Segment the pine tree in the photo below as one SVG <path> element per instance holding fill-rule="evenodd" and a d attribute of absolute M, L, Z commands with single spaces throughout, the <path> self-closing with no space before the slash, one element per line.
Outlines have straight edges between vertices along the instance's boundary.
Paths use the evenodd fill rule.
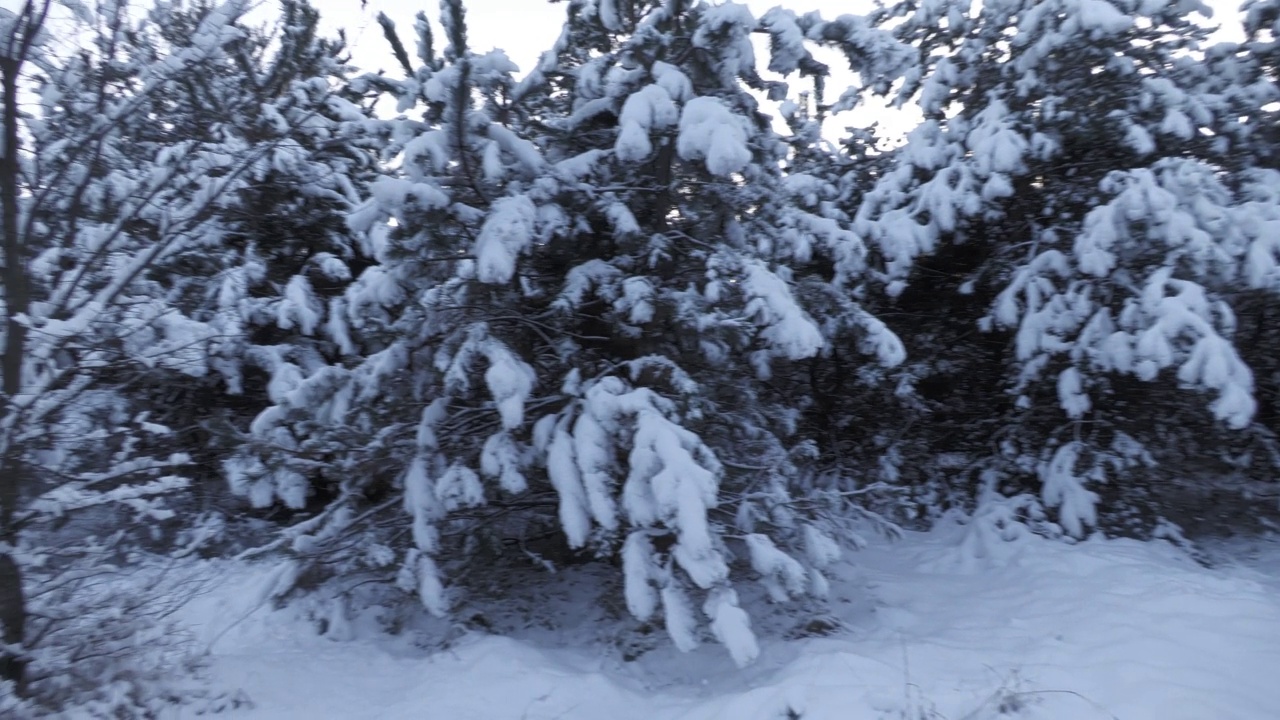
<path fill-rule="evenodd" d="M 272 210 L 298 210 L 292 231 L 342 218 L 344 195 L 365 159 L 338 146 L 337 124 L 365 114 L 332 93 L 337 48 L 314 42 L 315 13 L 302 5 L 286 4 L 287 32 L 272 63 L 261 52 L 273 42 L 244 29 L 242 2 L 182 7 L 160 5 L 138 18 L 124 2 L 105 2 L 93 9 L 76 5 L 75 27 L 90 42 L 66 54 L 40 26 L 49 4 L 32 2 L 6 21 L 6 153 L 0 197 L 4 211 L 5 320 L 4 395 L 0 418 L 0 475 L 3 479 L 4 607 L 7 682 L 30 702 L 8 711 L 30 714 L 77 702 L 105 715 L 144 713 L 150 701 L 139 674 L 114 660 L 151 642 L 141 628 L 150 599 L 88 592 L 102 574 L 115 570 L 142 573 L 143 549 L 171 550 L 175 542 L 194 543 L 209 535 L 209 524 L 182 516 L 192 477 L 198 476 L 188 427 L 203 409 L 161 394 L 238 391 L 252 341 L 245 333 L 264 324 L 264 312 L 281 328 L 314 332 L 299 281 L 271 286 L 251 273 L 304 275 L 315 264 L 331 271 L 339 260 L 273 257 L 270 272 L 258 257 L 242 213 L 264 195 L 282 198 Z M 38 101 L 30 115 L 19 111 L 18 95 L 28 87 Z M 157 625 L 150 652 L 164 652 L 164 628 Z M 117 613 L 119 603 L 131 603 L 132 613 Z"/>
<path fill-rule="evenodd" d="M 1084 1 L 1026 3 L 1014 0 L 971 8 L 961 3 L 903 4 L 884 15 L 902 20 L 895 32 L 920 50 L 921 66 L 899 95 L 918 103 L 926 121 L 910 135 L 895 164 L 859 209 L 859 230 L 879 239 L 899 276 L 918 285 L 901 297 L 912 305 L 941 290 L 981 301 L 958 299 L 954 305 L 987 334 L 986 341 L 962 343 L 945 361 L 967 378 L 943 403 L 968 414 L 971 399 L 1008 393 L 1005 408 L 978 408 L 1001 423 L 965 444 L 987 441 L 993 452 L 968 454 L 990 488 L 1014 493 L 1034 483 L 1063 531 L 1078 536 L 1097 523 L 1098 490 L 1108 484 L 1118 513 L 1145 487 L 1138 480 L 1157 458 L 1208 457 L 1213 449 L 1177 443 L 1196 406 L 1182 388 L 1210 393 L 1209 416 L 1224 427 L 1248 429 L 1255 409 L 1253 376 L 1232 339 L 1237 325 L 1229 298 L 1250 285 L 1267 249 L 1261 236 L 1248 229 L 1258 213 L 1269 215 L 1268 180 L 1234 160 L 1267 155 L 1240 146 L 1261 108 L 1241 109 L 1261 96 L 1241 86 L 1224 98 L 1193 81 L 1196 53 L 1203 52 L 1208 31 L 1193 18 L 1200 4 Z M 917 335 L 923 343 L 945 324 L 925 321 Z M 1246 73 L 1217 76 L 1220 83 L 1250 82 Z M 960 338 L 963 327 L 955 327 L 942 337 Z"/>
<path fill-rule="evenodd" d="M 420 107 L 421 118 L 400 118 L 385 128 L 396 170 L 373 184 L 371 200 L 350 219 L 378 256 L 344 297 L 351 337 L 367 353 L 359 365 L 304 372 L 291 396 L 258 418 L 256 433 L 297 442 L 299 464 L 325 461 L 341 487 L 336 501 L 286 535 L 300 561 L 320 554 L 343 572 L 390 570 L 435 614 L 445 614 L 454 595 L 445 584 L 485 557 L 510 563 L 507 546 L 553 531 L 563 537 L 561 548 L 543 554 L 551 563 L 591 557 L 620 559 L 628 608 L 639 619 L 661 617 L 678 648 L 691 649 L 702 633 L 694 608 L 738 663 L 751 661 L 757 649 L 732 579 L 749 565 L 775 600 L 825 592 L 822 568 L 838 554 L 800 463 L 812 446 L 797 434 L 795 398 L 770 382 L 826 350 L 828 327 L 809 310 L 840 310 L 829 331 L 853 335 L 878 363 L 901 360 L 898 339 L 847 296 L 865 277 L 865 250 L 818 180 L 783 173 L 790 150 L 752 89 L 785 99 L 787 86 L 760 78 L 750 35 L 764 26 L 742 5 L 673 2 L 572 2 L 562 37 L 524 82 L 514 83 L 512 63 L 499 52 L 479 56 L 468 49 L 461 3 L 442 2 L 445 44 L 438 56 L 426 18 L 419 16 L 416 66 L 398 41 L 392 44 L 409 78 L 367 80 L 399 94 L 401 112 Z M 876 67 L 895 63 L 892 40 L 871 28 L 775 13 L 767 23 L 776 38 L 775 71 L 823 73 L 804 44 L 832 44 Z M 810 277 L 802 288 L 793 280 L 799 267 Z"/>
<path fill-rule="evenodd" d="M 221 205 L 209 237 L 216 252 L 189 253 L 159 271 L 174 277 L 201 279 L 171 298 L 185 313 L 217 318 L 223 329 L 212 361 L 217 372 L 192 381 L 163 374 L 147 377 L 146 388 L 134 392 L 140 405 L 153 408 L 152 419 L 187 431 L 174 440 L 192 455 L 194 465 L 202 469 L 200 493 L 206 502 L 225 497 L 225 469 L 232 472 L 234 494 L 288 498 L 286 505 L 295 510 L 322 500 L 323 482 L 312 486 L 300 476 L 263 477 L 250 468 L 223 467 L 224 462 L 244 443 L 254 417 L 289 388 L 269 383 L 281 366 L 314 366 L 339 362 L 356 351 L 340 326 L 331 322 L 346 286 L 372 260 L 346 228 L 346 215 L 359 201 L 375 171 L 377 140 L 367 136 L 370 110 L 360 106 L 362 96 L 350 90 L 342 44 L 317 37 L 318 12 L 308 4 L 285 0 L 274 33 L 247 28 L 218 64 L 208 64 L 200 78 L 185 85 L 170 113 L 192 124 L 178 136 L 188 137 L 213 130 L 218 136 L 236 138 L 247 147 L 273 145 L 272 152 L 257 161 L 245 181 Z M 198 9 L 162 25 L 166 34 L 182 39 L 209 9 Z"/>

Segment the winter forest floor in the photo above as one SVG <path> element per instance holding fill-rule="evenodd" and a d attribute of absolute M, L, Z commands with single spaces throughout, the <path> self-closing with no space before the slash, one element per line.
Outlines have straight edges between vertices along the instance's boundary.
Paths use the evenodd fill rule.
<path fill-rule="evenodd" d="M 218 715 L 232 720 L 346 719 L 709 720 L 772 720 L 795 716 L 811 720 L 992 720 L 999 718 L 1074 720 L 1263 720 L 1280 717 L 1280 543 L 1275 538 L 1219 545 L 1208 568 L 1167 544 L 1094 540 L 1073 546 L 1032 537 L 982 546 L 962 528 L 953 527 L 879 544 L 852 555 L 833 584 L 830 606 L 769 615 L 756 603 L 763 652 L 759 661 L 744 671 L 736 670 L 721 646 L 710 643 L 689 654 L 680 654 L 662 637 L 616 620 L 614 601 L 584 569 L 563 572 L 543 591 L 522 593 L 538 602 L 484 622 L 503 635 L 425 627 L 390 638 L 359 619 L 321 635 L 300 604 L 279 611 L 259 602 L 273 579 L 267 566 L 252 573 L 223 564 L 215 590 L 188 603 L 183 618 L 212 655 L 206 678 L 239 701 Z M 189 705 L 174 717 L 195 717 Z"/>

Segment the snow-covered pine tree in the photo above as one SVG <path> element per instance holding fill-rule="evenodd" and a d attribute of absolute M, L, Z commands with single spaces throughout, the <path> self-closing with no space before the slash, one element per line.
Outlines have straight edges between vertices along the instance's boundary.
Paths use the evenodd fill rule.
<path fill-rule="evenodd" d="M 278 326 L 312 332 L 314 322 L 295 307 L 310 300 L 302 292 L 255 277 L 237 285 L 239 275 L 291 271 L 266 268 L 238 215 L 261 193 L 278 192 L 292 201 L 272 210 L 301 209 L 294 230 L 324 224 L 315 214 L 341 218 L 355 191 L 347 182 L 360 158 L 338 148 L 337 122 L 364 114 L 334 96 L 335 50 L 300 34 L 314 29 L 314 13 L 297 4 L 281 41 L 256 36 L 242 25 L 245 3 L 155 7 L 139 14 L 127 3 L 70 4 L 72 35 L 86 42 L 68 51 L 39 26 L 50 3 L 32 2 L 4 19 L 5 153 L 0 189 L 4 212 L 5 340 L 3 403 L 0 407 L 0 474 L 4 495 L 0 527 L 7 684 L 25 704 L 0 709 L 26 716 L 77 703 L 103 715 L 139 715 L 151 701 L 144 664 L 119 661 L 142 648 L 161 656 L 173 640 L 147 613 L 154 598 L 110 595 L 101 579 L 114 568 L 136 570 L 141 548 L 167 547 L 177 518 L 170 498 L 184 498 L 195 469 L 186 428 L 205 407 L 177 407 L 160 393 L 214 387 L 235 391 L 246 356 L 246 332 L 269 313 Z M 29 114 L 18 109 L 23 91 L 37 100 Z M 302 275 L 316 261 L 290 257 Z"/>
<path fill-rule="evenodd" d="M 906 354 L 907 363 L 867 363 L 864 323 L 872 315 L 896 328 L 912 326 L 899 302 L 886 302 L 885 285 L 894 278 L 882 270 L 888 258 L 874 245 L 867 249 L 870 271 L 859 284 L 833 283 L 830 261 L 819 255 L 806 262 L 792 262 L 794 284 L 815 317 L 820 317 L 827 344 L 822 352 L 775 375 L 771 383 L 799 409 L 797 435 L 807 440 L 803 492 L 825 516 L 848 529 L 855 540 L 867 528 L 897 533 L 898 525 L 884 521 L 919 521 L 921 512 L 940 505 L 934 497 L 906 492 L 927 489 L 909 482 L 911 475 L 928 470 L 915 465 L 910 448 L 928 449 L 930 440 L 917 422 L 924 422 L 922 403 L 908 391 L 922 364 L 940 345 L 919 345 Z M 876 31 L 868 17 L 842 16 L 829 23 L 813 13 L 801 16 L 777 7 L 761 17 L 774 51 L 769 70 L 813 78 L 813 90 L 779 106 L 789 133 L 784 139 L 790 146 L 784 168 L 793 201 L 846 224 L 868 191 L 893 167 L 892 136 L 884 136 L 885 123 L 848 129 L 838 142 L 827 141 L 833 114 L 855 109 L 866 100 L 880 101 L 917 62 L 911 49 Z M 803 46 L 788 49 L 788 39 L 802 39 L 837 51 L 858 76 L 854 85 L 838 93 L 830 84 L 828 69 Z M 938 417 L 928 417 L 931 428 Z"/>
<path fill-rule="evenodd" d="M 1255 119 L 1266 116 L 1259 104 L 1244 111 L 1191 79 L 1208 31 L 1196 16 L 1209 12 L 1200 3 L 1127 0 L 1000 1 L 977 4 L 950 2 L 899 5 L 881 17 L 920 52 L 921 68 L 900 90 L 900 100 L 916 102 L 925 117 L 859 211 L 857 228 L 882 246 L 890 274 L 916 285 L 901 296 L 912 310 L 942 291 L 957 299 L 947 307 L 985 331 L 944 354 L 931 370 L 964 383 L 941 396 L 954 412 L 995 414 L 1000 427 L 973 426 L 961 459 L 992 487 L 1008 492 L 1035 486 L 1064 532 L 1078 536 L 1097 523 L 1099 491 L 1105 487 L 1115 501 L 1105 508 L 1119 513 L 1144 488 L 1139 471 L 1157 458 L 1206 457 L 1211 449 L 1178 442 L 1202 394 L 1208 393 L 1209 416 L 1226 428 L 1249 428 L 1255 408 L 1253 377 L 1232 340 L 1237 323 L 1229 301 L 1236 292 L 1259 283 L 1257 271 L 1274 257 L 1259 223 L 1274 211 L 1271 176 L 1231 161 Z M 950 323 L 924 320 L 907 344 L 934 342 Z M 1010 392 L 996 409 L 968 403 Z M 959 341 L 964 330 L 952 326 L 940 338 Z M 1218 77 L 1223 84 L 1251 80 L 1239 73 Z M 1233 97 L 1268 102 L 1255 89 Z"/>
<path fill-rule="evenodd" d="M 581 555 L 620 559 L 627 606 L 639 619 L 661 618 L 680 649 L 696 646 L 706 629 L 742 664 L 756 656 L 756 643 L 732 580 L 749 567 L 776 601 L 825 591 L 821 568 L 836 556 L 834 541 L 806 515 L 812 499 L 796 495 L 797 454 L 809 446 L 796 434 L 797 400 L 769 380 L 825 350 L 830 325 L 857 335 L 872 364 L 901 361 L 898 339 L 848 298 L 866 272 L 865 250 L 829 197 L 836 189 L 780 169 L 791 151 L 753 90 L 786 99 L 786 85 L 761 79 L 751 38 L 759 30 L 775 35 L 774 70 L 819 72 L 804 43 L 836 44 L 869 67 L 891 66 L 892 39 L 859 23 L 838 25 L 778 12 L 762 23 L 740 4 L 572 1 L 562 38 L 522 83 L 503 53 L 477 54 L 468 49 L 462 3 L 444 0 L 442 52 L 420 15 L 416 64 L 397 42 L 406 80 L 369 79 L 400 94 L 400 110 L 421 113 L 389 123 L 386 157 L 396 163 L 350 222 L 378 259 L 344 296 L 349 333 L 368 354 L 360 364 L 295 373 L 291 392 L 254 424 L 257 434 L 296 442 L 298 463 L 328 462 L 341 479 L 339 497 L 283 538 L 302 562 L 321 554 L 342 573 L 394 571 L 434 614 L 445 614 L 455 598 L 449 579 L 481 572 L 477 557 L 508 563 L 509 548 L 550 531 L 563 538 L 556 562 Z M 844 314 L 830 321 L 816 316 L 833 304 Z M 798 267 L 808 275 L 803 289 L 792 280 Z"/>
<path fill-rule="evenodd" d="M 1179 84 L 1201 98 L 1206 110 L 1213 113 L 1214 163 L 1231 173 L 1221 177 L 1243 202 L 1234 215 L 1252 245 L 1245 259 L 1245 278 L 1225 294 L 1236 318 L 1235 344 L 1241 357 L 1253 372 L 1258 410 L 1253 423 L 1241 433 L 1187 424 L 1189 431 L 1176 440 L 1183 448 L 1196 448 L 1207 456 L 1197 464 L 1205 469 L 1191 499 L 1201 520 L 1188 529 L 1221 533 L 1226 518 L 1237 519 L 1236 528 L 1250 525 L 1256 517 L 1273 516 L 1280 506 L 1270 501 L 1280 497 L 1273 478 L 1280 461 L 1280 340 L 1275 321 L 1280 311 L 1274 272 L 1275 244 L 1267 239 L 1275 233 L 1275 188 L 1280 185 L 1280 135 L 1277 131 L 1280 107 L 1280 55 L 1276 41 L 1280 8 L 1271 0 L 1246 3 L 1239 18 L 1224 18 L 1227 23 L 1242 19 L 1247 41 L 1223 43 L 1207 48 L 1198 62 L 1184 62 L 1178 66 Z"/>
<path fill-rule="evenodd" d="M 196 377 L 179 373 L 149 373 L 132 393 L 140 405 L 151 407 L 151 420 L 183 430 L 173 438 L 200 471 L 197 493 L 204 506 L 226 496 L 225 470 L 232 470 L 234 494 L 277 496 L 292 510 L 323 500 L 328 485 L 317 476 L 315 483 L 295 475 L 265 476 L 266 468 L 224 467 L 224 462 L 249 436 L 249 423 L 286 388 L 269 383 L 283 364 L 311 368 L 336 363 L 357 352 L 339 325 L 331 322 L 345 287 L 370 261 L 346 227 L 346 216 L 363 198 L 376 169 L 378 137 L 365 137 L 370 110 L 360 106 L 363 98 L 350 90 L 343 45 L 317 36 L 319 12 L 304 1 L 283 0 L 277 18 L 266 28 L 240 27 L 242 35 L 217 62 L 206 63 L 201 77 L 182 83 L 169 98 L 177 138 L 233 138 L 247 149 L 270 144 L 273 150 L 256 161 L 241 184 L 221 204 L 207 234 L 209 251 L 186 253 L 154 273 L 184 279 L 175 284 L 171 300 L 185 315 L 215 318 L 223 325 L 212 362 L 216 372 Z M 187 12 L 171 12 L 157 26 L 167 43 L 180 43 L 211 9 L 199 7 Z M 272 451 L 291 452 L 287 444 Z"/>

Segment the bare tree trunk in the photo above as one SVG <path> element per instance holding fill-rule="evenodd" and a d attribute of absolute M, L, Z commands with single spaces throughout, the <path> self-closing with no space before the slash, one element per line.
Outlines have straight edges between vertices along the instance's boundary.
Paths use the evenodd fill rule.
<path fill-rule="evenodd" d="M 15 410 L 13 403 L 22 390 L 26 327 L 17 320 L 30 308 L 30 293 L 27 278 L 27 258 L 19 223 L 20 162 L 19 157 L 19 132 L 20 112 L 18 100 L 21 71 L 49 9 L 52 0 L 27 0 L 12 20 L 7 37 L 0 38 L 0 124 L 0 211 L 0 260 L 4 297 L 5 342 L 0 363 L 0 419 L 9 420 Z M 11 552 L 0 553 L 0 638 L 8 645 L 21 646 L 26 636 L 27 609 L 21 567 Z M 13 545 L 18 538 L 14 518 L 27 474 L 17 448 L 0 435 L 0 547 Z M 0 652 L 0 680 L 12 681 L 21 695 L 25 688 L 25 660 L 10 653 Z M 5 422 L 0 427 L 0 434 L 12 433 L 14 429 Z"/>
<path fill-rule="evenodd" d="M 0 231 L 3 235 L 3 274 L 6 332 L 2 364 L 3 382 L 3 405 L 0 411 L 6 414 L 14 410 L 9 405 L 21 391 L 23 354 L 26 328 L 15 319 L 28 310 L 29 302 L 24 256 L 18 225 L 18 115 L 17 90 L 21 61 L 14 57 L 2 57 L 0 61 L 0 80 L 3 96 L 2 154 L 0 158 Z M 0 623 L 3 641 L 9 645 L 21 645 L 25 637 L 26 611 L 20 566 L 10 554 L 0 554 Z M 0 442 L 0 542 L 10 545 L 15 539 L 13 519 L 20 493 L 20 470 L 11 454 L 16 449 Z M 11 654 L 0 652 L 0 680 L 12 681 L 21 692 L 25 674 L 24 662 Z"/>
<path fill-rule="evenodd" d="M 3 266 L 3 281 L 5 305 L 6 337 L 0 370 L 3 374 L 3 394 L 6 404 L 21 392 L 23 355 L 26 341 L 26 328 L 16 319 L 29 310 L 30 298 L 26 269 L 26 252 L 20 231 L 18 202 L 20 173 L 19 150 L 19 125 L 20 111 L 18 99 L 21 71 L 34 36 L 40 30 L 49 2 L 40 3 L 44 8 L 38 8 L 28 0 L 16 18 L 8 38 L 0 39 L 0 80 L 3 97 L 2 118 L 2 146 L 0 154 L 0 232 L 3 236 L 0 247 L 0 262 Z"/>
<path fill-rule="evenodd" d="M 0 554 L 0 624 L 3 624 L 3 640 L 7 645 L 20 646 L 25 639 L 26 605 L 22 582 L 21 566 L 8 554 Z M 13 682 L 17 693 L 20 697 L 25 694 L 26 661 L 20 656 L 0 652 L 0 680 Z"/>

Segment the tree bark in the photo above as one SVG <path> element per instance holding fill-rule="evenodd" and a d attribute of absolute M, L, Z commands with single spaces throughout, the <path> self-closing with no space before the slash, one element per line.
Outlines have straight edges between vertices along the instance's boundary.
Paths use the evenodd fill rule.
<path fill-rule="evenodd" d="M 0 365 L 0 471 L 0 549 L 13 546 L 18 538 L 14 518 L 27 474 L 18 449 L 9 442 L 14 401 L 23 389 L 23 369 L 27 328 L 17 319 L 28 312 L 30 305 L 26 250 L 20 230 L 19 89 L 22 68 L 49 9 L 50 0 L 27 0 L 13 18 L 7 38 L 0 38 L 0 93 L 2 97 L 0 116 L 0 207 L 0 262 L 3 281 L 5 340 Z M 21 566 L 10 551 L 0 553 L 0 637 L 6 645 L 21 647 L 26 637 L 27 608 Z M 0 651 L 0 679 L 13 682 L 20 696 L 25 690 L 25 660 L 19 655 Z"/>
<path fill-rule="evenodd" d="M 3 235 L 2 252 L 6 332 L 3 357 L 0 369 L 3 375 L 0 417 L 13 412 L 11 402 L 21 391 L 26 328 L 16 319 L 28 310 L 30 301 L 25 270 L 25 261 L 18 220 L 18 111 L 17 94 L 21 62 L 18 57 L 0 57 L 0 81 L 3 95 L 0 161 L 0 231 Z M 0 553 L 0 636 L 7 645 L 20 646 L 25 639 L 26 607 L 20 566 L 9 553 Z M 16 539 L 13 518 L 21 491 L 21 470 L 13 455 L 15 449 L 0 437 L 0 542 L 9 545 Z M 25 663 L 13 654 L 0 651 L 0 680 L 12 681 L 21 695 L 25 679 Z M 18 39 L 10 37 L 10 50 Z"/>
<path fill-rule="evenodd" d="M 0 623 L 3 627 L 3 640 L 7 645 L 21 646 L 25 639 L 26 621 L 26 603 L 23 589 L 21 567 L 10 554 L 0 554 Z M 11 653 L 0 653 L 0 681 L 9 681 L 14 684 L 16 693 L 20 696 L 25 695 L 26 663 L 22 657 Z"/>
<path fill-rule="evenodd" d="M 4 266 L 4 284 L 5 330 L 4 359 L 0 363 L 0 373 L 4 374 L 3 392 L 6 406 L 22 389 L 23 348 L 27 341 L 27 328 L 18 322 L 18 316 L 25 314 L 31 305 L 31 293 L 27 284 L 27 260 L 18 223 L 18 201 L 20 165 L 18 159 L 18 88 L 31 37 L 40 27 L 44 14 L 37 11 L 28 1 L 19 14 L 0 54 L 0 81 L 3 85 L 3 137 L 4 147 L 0 147 L 0 233 L 4 234 L 3 247 L 0 251 L 0 261 Z"/>

